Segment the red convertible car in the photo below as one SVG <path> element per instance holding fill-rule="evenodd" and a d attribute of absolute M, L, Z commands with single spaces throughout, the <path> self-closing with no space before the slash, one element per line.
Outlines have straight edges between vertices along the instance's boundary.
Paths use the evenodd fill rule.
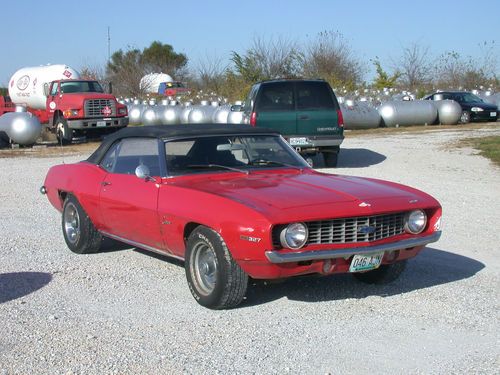
<path fill-rule="evenodd" d="M 351 273 L 360 280 L 369 283 L 385 283 L 395 280 L 404 269 L 407 259 L 415 256 L 429 243 L 437 241 L 441 234 L 441 208 L 439 203 L 427 194 L 409 187 L 381 180 L 326 174 L 313 170 L 277 132 L 246 126 L 210 125 L 128 127 L 109 136 L 88 159 L 75 164 L 58 165 L 51 168 L 41 189 L 52 205 L 62 213 L 62 231 L 68 247 L 75 253 L 93 253 L 99 251 L 103 237 L 109 237 L 133 246 L 184 260 L 187 282 L 194 297 L 201 305 L 215 309 L 235 307 L 244 299 L 249 278 L 275 279 L 307 274 Z"/>

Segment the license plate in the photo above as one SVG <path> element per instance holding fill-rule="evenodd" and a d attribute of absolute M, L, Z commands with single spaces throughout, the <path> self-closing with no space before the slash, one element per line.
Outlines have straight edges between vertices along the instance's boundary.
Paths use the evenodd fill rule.
<path fill-rule="evenodd" d="M 104 121 L 98 121 L 97 123 L 97 127 L 104 127 L 106 126 L 106 122 Z"/>
<path fill-rule="evenodd" d="M 295 146 L 300 145 L 304 145 L 308 144 L 307 138 L 303 137 L 299 138 L 290 138 L 289 141 L 290 145 Z"/>
<path fill-rule="evenodd" d="M 492 117 L 496 117 L 497 116 L 497 112 L 490 112 L 490 116 Z"/>
<path fill-rule="evenodd" d="M 349 269 L 350 272 L 358 272 L 372 270 L 378 268 L 380 265 L 384 254 L 382 251 L 381 253 L 377 253 L 366 255 L 354 255 Z"/>

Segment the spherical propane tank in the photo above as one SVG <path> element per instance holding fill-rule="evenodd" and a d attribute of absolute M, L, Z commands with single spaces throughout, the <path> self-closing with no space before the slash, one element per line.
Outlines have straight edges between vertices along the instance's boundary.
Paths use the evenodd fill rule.
<path fill-rule="evenodd" d="M 230 111 L 228 115 L 227 122 L 229 124 L 242 124 L 243 122 L 243 112 L 239 111 Z"/>
<path fill-rule="evenodd" d="M 228 119 L 228 116 L 230 112 L 230 106 L 224 105 L 225 106 L 218 107 L 216 111 L 213 113 L 212 120 L 213 123 L 226 124 Z"/>
<path fill-rule="evenodd" d="M 462 113 L 462 109 L 459 103 L 452 100 L 438 100 L 432 102 L 436 106 L 438 113 L 438 120 L 440 124 L 445 125 L 456 125 L 459 121 Z"/>
<path fill-rule="evenodd" d="M 181 113 L 182 109 L 179 107 L 173 106 L 168 106 L 158 107 L 161 109 L 158 114 L 159 118 L 158 119 L 160 124 L 166 125 L 170 125 L 179 124 L 180 122 Z"/>
<path fill-rule="evenodd" d="M 44 94 L 44 86 L 55 80 L 68 79 L 79 79 L 80 77 L 77 71 L 66 65 L 59 64 L 57 65 L 50 65 L 35 67 L 28 67 L 20 69 L 14 73 L 10 80 L 8 89 L 12 102 L 19 104 L 23 104 L 34 109 L 46 109 L 46 97 Z"/>
<path fill-rule="evenodd" d="M 147 107 L 147 109 L 146 107 L 142 113 L 141 118 L 141 120 L 142 124 L 146 126 L 155 125 L 157 124 L 157 114 L 154 107 Z"/>
<path fill-rule="evenodd" d="M 381 121 L 381 117 L 378 111 L 373 107 L 369 105 L 365 102 L 355 102 L 350 107 L 345 104 L 340 104 L 341 111 L 343 116 L 344 123 L 345 129 L 366 129 L 379 127 Z"/>
<path fill-rule="evenodd" d="M 141 104 L 132 104 L 127 106 L 128 108 L 129 124 L 140 124 L 142 120 L 142 113 L 145 107 Z"/>
<path fill-rule="evenodd" d="M 10 112 L 0 116 L 0 131 L 5 132 L 10 139 L 15 143 L 23 145 L 30 145 L 35 143 L 36 139 L 40 136 L 42 129 L 41 125 L 37 117 L 28 112 Z"/>
<path fill-rule="evenodd" d="M 139 86 L 141 90 L 147 93 L 158 93 L 160 84 L 166 82 L 173 82 L 172 77 L 167 74 L 163 73 L 151 73 L 146 75 L 141 78 Z"/>
<path fill-rule="evenodd" d="M 417 125 L 427 125 L 435 123 L 437 116 L 437 109 L 430 100 L 417 100 L 415 101 L 391 101 L 383 103 L 378 109 L 378 111 L 382 118 L 385 126 L 390 127 Z"/>

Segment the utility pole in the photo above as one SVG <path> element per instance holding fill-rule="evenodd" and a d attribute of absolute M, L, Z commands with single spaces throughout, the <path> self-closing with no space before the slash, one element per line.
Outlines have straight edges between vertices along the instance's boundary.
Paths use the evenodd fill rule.
<path fill-rule="evenodd" d="M 110 61 L 110 55 L 111 57 L 110 52 L 110 28 L 108 25 L 107 31 L 108 39 L 107 37 L 108 45 L 108 65 Z"/>

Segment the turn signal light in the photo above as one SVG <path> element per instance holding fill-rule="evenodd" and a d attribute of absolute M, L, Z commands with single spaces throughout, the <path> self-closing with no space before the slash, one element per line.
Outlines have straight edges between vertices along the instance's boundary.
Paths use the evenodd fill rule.
<path fill-rule="evenodd" d="M 338 111 L 337 109 L 338 125 L 338 126 L 343 128 L 344 126 L 344 122 L 342 113 L 340 109 Z"/>
<path fill-rule="evenodd" d="M 257 113 L 256 112 L 252 112 L 250 118 L 250 125 L 254 127 L 256 126 Z"/>

